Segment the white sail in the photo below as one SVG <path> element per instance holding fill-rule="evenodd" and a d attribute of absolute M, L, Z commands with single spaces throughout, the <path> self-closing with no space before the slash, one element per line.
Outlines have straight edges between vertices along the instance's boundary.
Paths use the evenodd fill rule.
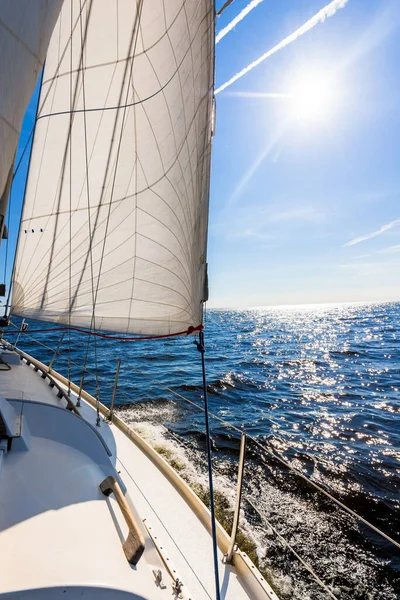
<path fill-rule="evenodd" d="M 214 9 L 212 0 L 86 0 L 66 0 L 51 39 L 44 74 L 14 276 L 12 312 L 23 316 L 112 331 L 157 334 L 178 332 L 201 323 L 206 277 L 206 252 L 213 87 Z"/>
<path fill-rule="evenodd" d="M 62 4 L 62 0 L 36 0 L 29 2 L 25 0 L 2 0 L 0 10 L 0 78 L 1 82 L 0 105 L 0 195 L 5 210 L 8 192 L 10 188 L 13 165 L 23 118 L 27 106 L 42 67 L 51 34 Z M 0 216 L 4 217 L 2 208 Z"/>

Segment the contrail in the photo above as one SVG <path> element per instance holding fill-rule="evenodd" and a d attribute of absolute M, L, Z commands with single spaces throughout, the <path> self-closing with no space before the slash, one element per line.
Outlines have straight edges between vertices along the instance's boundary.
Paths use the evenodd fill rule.
<path fill-rule="evenodd" d="M 285 132 L 286 131 L 289 120 L 285 120 L 279 129 L 275 131 L 272 137 L 260 155 L 249 169 L 242 178 L 231 196 L 228 201 L 228 208 L 232 202 L 238 198 L 266 157 L 275 149 L 276 145 L 280 140 Z"/>
<path fill-rule="evenodd" d="M 257 66 L 265 60 L 277 52 L 296 40 L 316 26 L 316 25 L 325 21 L 329 17 L 333 16 L 339 9 L 344 8 L 348 1 L 349 0 L 333 0 L 294 32 L 285 38 L 279 43 L 256 60 L 240 71 L 225 83 L 215 90 L 215 94 L 217 94 L 225 89 Z"/>
<path fill-rule="evenodd" d="M 364 241 L 374 238 L 391 229 L 400 225 L 400 217 L 391 222 L 382 226 L 380 229 L 368 234 L 361 236 L 343 244 L 344 247 L 348 246 L 352 246 Z"/>
<path fill-rule="evenodd" d="M 256 92 L 239 91 L 235 92 L 227 92 L 226 96 L 239 97 L 255 99 L 261 98 L 268 99 L 289 99 L 293 98 L 293 94 L 284 92 Z"/>
<path fill-rule="evenodd" d="M 217 34 L 215 41 L 216 44 L 232 30 L 244 17 L 264 0 L 252 0 L 232 21 Z"/>

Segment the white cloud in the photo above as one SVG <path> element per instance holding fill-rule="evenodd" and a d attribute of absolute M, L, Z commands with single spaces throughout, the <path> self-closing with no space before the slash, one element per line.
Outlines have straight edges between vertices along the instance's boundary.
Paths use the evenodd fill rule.
<path fill-rule="evenodd" d="M 355 245 L 361 242 L 371 239 L 380 235 L 391 229 L 400 225 L 400 217 L 391 222 L 382 226 L 381 228 L 371 233 L 353 239 L 343 244 L 344 247 L 351 246 Z"/>
<path fill-rule="evenodd" d="M 400 244 L 396 245 L 395 245 L 379 250 L 378 253 L 381 254 L 390 254 L 398 252 L 400 252 Z"/>
<path fill-rule="evenodd" d="M 372 257 L 373 256 L 383 254 L 394 254 L 398 252 L 400 252 L 400 244 L 396 245 L 395 245 L 378 250 L 376 252 L 359 255 L 355 257 L 354 256 L 354 260 Z"/>

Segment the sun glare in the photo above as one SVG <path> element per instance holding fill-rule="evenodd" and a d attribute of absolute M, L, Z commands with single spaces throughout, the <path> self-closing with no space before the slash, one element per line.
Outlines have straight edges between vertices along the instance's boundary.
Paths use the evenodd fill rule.
<path fill-rule="evenodd" d="M 315 119 L 321 120 L 325 120 L 330 117 L 334 107 L 334 96 L 333 83 L 329 78 L 319 74 L 310 73 L 299 76 L 292 86 L 290 95 L 293 114 L 297 119 L 307 121 Z"/>

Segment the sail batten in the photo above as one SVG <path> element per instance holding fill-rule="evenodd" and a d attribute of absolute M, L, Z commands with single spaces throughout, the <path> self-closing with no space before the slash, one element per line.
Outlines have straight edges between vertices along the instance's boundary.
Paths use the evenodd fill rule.
<path fill-rule="evenodd" d="M 153 0 L 149 2 L 118 0 L 111 5 L 107 0 L 93 0 L 82 8 L 80 0 L 65 0 L 50 43 L 43 79 L 15 269 L 12 313 L 82 327 L 94 327 L 118 332 L 161 335 L 201 324 L 206 272 L 205 266 L 210 166 L 213 83 L 213 0 Z"/>

